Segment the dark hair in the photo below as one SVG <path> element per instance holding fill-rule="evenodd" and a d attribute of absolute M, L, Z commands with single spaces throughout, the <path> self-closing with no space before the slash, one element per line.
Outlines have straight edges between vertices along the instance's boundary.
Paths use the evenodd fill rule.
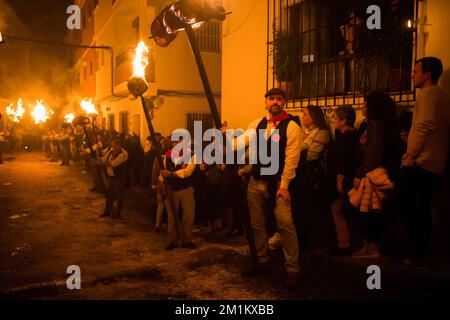
<path fill-rule="evenodd" d="M 307 106 L 306 108 L 308 111 L 313 121 L 313 122 L 318 128 L 323 129 L 328 129 L 328 126 L 325 119 L 323 112 L 321 108 L 317 106 Z"/>
<path fill-rule="evenodd" d="M 356 120 L 356 115 L 355 111 L 352 106 L 346 105 L 348 106 L 342 106 L 338 107 L 335 111 L 337 117 L 341 120 L 345 120 L 347 125 L 353 127 Z"/>
<path fill-rule="evenodd" d="M 390 96 L 380 92 L 374 92 L 369 94 L 366 98 L 367 114 L 367 120 L 372 121 L 379 120 L 391 125 L 395 124 L 396 114 L 396 107 L 395 103 Z"/>
<path fill-rule="evenodd" d="M 286 94 L 284 90 L 280 88 L 273 88 L 269 90 L 268 90 L 265 95 L 265 98 L 268 98 L 269 96 L 276 95 L 282 96 L 285 100 L 286 98 Z"/>
<path fill-rule="evenodd" d="M 422 72 L 424 73 L 429 72 L 433 81 L 437 82 L 441 76 L 443 72 L 443 67 L 442 63 L 440 59 L 435 57 L 425 57 L 416 61 L 415 64 L 420 63 L 418 62 L 422 63 Z"/>
<path fill-rule="evenodd" d="M 117 144 L 122 146 L 123 144 L 123 142 L 121 138 L 114 138 L 113 140 L 112 138 L 111 144 Z"/>

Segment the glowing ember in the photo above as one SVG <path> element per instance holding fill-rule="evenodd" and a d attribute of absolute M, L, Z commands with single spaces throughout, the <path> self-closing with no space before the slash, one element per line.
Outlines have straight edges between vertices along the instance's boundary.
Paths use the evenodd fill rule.
<path fill-rule="evenodd" d="M 95 110 L 95 106 L 92 102 L 92 98 L 88 99 L 90 100 L 84 99 L 82 100 L 80 104 L 82 109 L 89 115 L 94 115 L 92 114 L 98 115 L 98 113 L 96 109 Z"/>
<path fill-rule="evenodd" d="M 13 108 L 13 104 L 12 104 L 6 108 L 6 112 L 10 118 L 13 122 L 19 122 L 23 116 L 25 112 L 25 110 L 22 106 L 22 100 L 20 99 L 19 98 L 17 108 L 15 111 Z"/>
<path fill-rule="evenodd" d="M 149 48 L 145 45 L 144 41 L 140 41 L 136 48 L 135 53 L 135 57 L 132 64 L 133 64 L 133 77 L 137 77 L 140 78 L 145 79 L 145 70 L 148 64 L 148 58 Z"/>
<path fill-rule="evenodd" d="M 36 125 L 37 124 L 42 123 L 47 121 L 49 117 L 49 113 L 44 105 L 42 100 L 38 100 L 37 99 L 36 104 L 31 114 L 32 114 L 33 117 Z"/>
<path fill-rule="evenodd" d="M 65 119 L 66 123 L 72 123 L 75 117 L 72 113 L 67 114 L 65 115 Z"/>

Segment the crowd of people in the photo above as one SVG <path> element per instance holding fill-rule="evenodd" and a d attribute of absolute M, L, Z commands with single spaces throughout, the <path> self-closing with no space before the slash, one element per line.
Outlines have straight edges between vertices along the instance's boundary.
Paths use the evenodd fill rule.
<path fill-rule="evenodd" d="M 260 157 L 254 164 L 197 164 L 195 153 L 174 155 L 173 149 L 179 142 L 157 134 L 155 144 L 149 136 L 142 149 L 138 136 L 121 134 L 91 127 L 86 129 L 68 126 L 56 132 L 48 132 L 43 139 L 46 152 L 52 161 L 61 160 L 61 165 L 69 165 L 70 160 L 80 163 L 90 172 L 93 183 L 92 191 L 106 193 L 106 205 L 101 217 L 121 218 L 126 187 L 134 184 L 153 191 L 155 232 L 167 232 L 168 243 L 166 250 L 179 248 L 196 249 L 192 236 L 193 225 L 208 226 L 210 232 L 226 229 L 229 237 L 244 234 L 243 219 L 248 215 L 258 261 L 241 275 L 250 276 L 266 272 L 269 261 L 268 249 L 281 246 L 285 259 L 288 286 L 294 286 L 300 272 L 300 252 L 309 247 L 323 234 L 314 227 L 324 213 L 330 213 L 329 218 L 334 222 L 337 246 L 330 248 L 330 254 L 358 258 L 379 258 L 384 250 L 380 246 L 380 239 L 386 228 L 385 215 L 398 213 L 408 233 L 409 250 L 405 255 L 407 263 L 421 264 L 427 257 L 431 232 L 431 199 L 434 185 L 446 167 L 449 144 L 450 116 L 450 100 L 437 84 L 443 69 L 441 61 L 433 56 L 416 61 L 412 78 L 417 89 L 421 89 L 413 112 L 398 117 L 395 103 L 390 96 L 380 92 L 373 92 L 367 96 L 362 111 L 364 121 L 356 128 L 356 114 L 353 106 L 340 106 L 334 110 L 334 133 L 321 108 L 313 105 L 303 109 L 301 119 L 284 111 L 285 92 L 277 88 L 269 90 L 265 96 L 266 115 L 252 122 L 248 128 L 264 130 L 269 149 L 274 130 L 278 129 L 279 147 L 279 169 L 275 174 L 267 175 L 261 174 L 267 165 Z M 356 249 L 352 244 L 353 225 L 348 222 L 355 217 L 365 240 Z M 232 141 L 234 150 L 245 144 Z M 191 158 L 181 162 L 176 160 L 187 156 Z"/>

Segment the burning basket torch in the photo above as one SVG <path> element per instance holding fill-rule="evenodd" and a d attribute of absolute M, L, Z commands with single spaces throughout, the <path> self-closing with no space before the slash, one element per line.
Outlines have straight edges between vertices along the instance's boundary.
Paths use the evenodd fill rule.
<path fill-rule="evenodd" d="M 64 118 L 65 119 L 65 123 L 70 124 L 72 124 L 74 119 L 75 119 L 75 116 L 71 113 L 67 114 L 66 114 Z"/>
<path fill-rule="evenodd" d="M 13 123 L 13 125 L 9 133 L 9 137 L 11 137 L 17 125 L 17 123 L 19 123 L 23 116 L 25 112 L 25 110 L 22 105 L 22 101 L 23 100 L 19 99 L 17 105 L 17 109 L 14 110 L 12 104 L 6 108 L 6 112 L 9 118 Z"/>
<path fill-rule="evenodd" d="M 159 150 L 159 145 L 155 133 L 151 117 L 147 108 L 146 100 L 143 95 L 148 89 L 148 84 L 145 78 L 145 70 L 148 64 L 148 57 L 149 49 L 142 40 L 137 46 L 135 52 L 135 57 L 133 61 L 133 74 L 127 85 L 129 92 L 135 97 L 140 98 L 144 114 L 147 122 L 151 140 L 156 149 Z M 160 167 L 162 167 L 162 162 L 159 156 L 158 159 Z"/>
<path fill-rule="evenodd" d="M 52 110 L 48 111 L 43 103 L 43 100 L 37 100 L 34 108 L 31 114 L 34 119 L 36 125 L 42 123 L 46 122 L 54 138 L 55 135 L 53 130 L 48 121 L 48 120 L 50 116 L 53 112 Z"/>

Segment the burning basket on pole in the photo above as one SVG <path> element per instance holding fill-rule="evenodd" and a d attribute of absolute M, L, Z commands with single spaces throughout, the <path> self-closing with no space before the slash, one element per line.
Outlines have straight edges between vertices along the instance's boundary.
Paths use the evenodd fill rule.
<path fill-rule="evenodd" d="M 22 105 L 23 104 L 21 99 L 19 98 L 17 105 L 17 109 L 14 110 L 12 106 L 14 106 L 12 104 L 6 108 L 6 112 L 9 118 L 13 123 L 13 125 L 10 131 L 8 136 L 11 137 L 17 125 L 17 123 L 19 123 L 23 116 L 25 112 L 25 110 Z"/>
<path fill-rule="evenodd" d="M 149 87 L 147 82 L 145 78 L 145 71 L 148 64 L 148 57 L 149 49 L 142 40 L 137 46 L 135 52 L 135 57 L 133 61 L 133 74 L 129 81 L 127 85 L 129 92 L 136 98 L 140 98 L 144 114 L 146 118 L 151 140 L 156 149 L 159 150 L 159 145 L 155 133 L 151 118 L 147 106 L 147 102 L 144 96 Z M 159 164 L 162 166 L 162 163 L 160 157 L 158 157 Z"/>
<path fill-rule="evenodd" d="M 36 125 L 42 123 L 46 122 L 53 136 L 55 136 L 54 132 L 48 121 L 48 120 L 53 112 L 52 110 L 48 111 L 44 104 L 42 99 L 36 101 L 36 104 L 31 114 L 34 119 Z"/>

